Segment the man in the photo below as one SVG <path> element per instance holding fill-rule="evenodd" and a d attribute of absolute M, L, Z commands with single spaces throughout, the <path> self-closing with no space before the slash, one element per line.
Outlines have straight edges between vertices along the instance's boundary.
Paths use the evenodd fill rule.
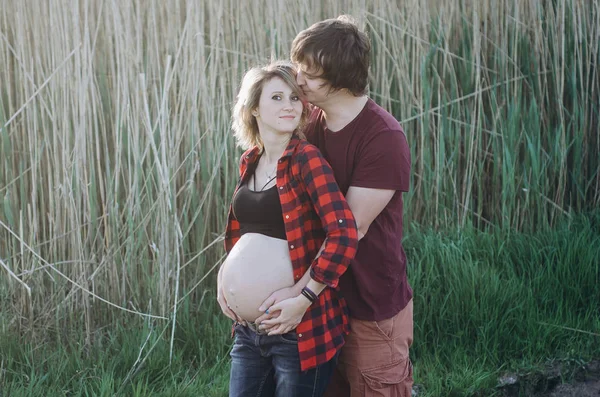
<path fill-rule="evenodd" d="M 339 357 L 337 376 L 328 391 L 328 396 L 393 396 L 410 397 L 413 381 L 409 350 L 413 337 L 413 313 L 412 290 L 407 281 L 405 253 L 402 246 L 403 202 L 401 193 L 409 190 L 410 154 L 405 135 L 397 120 L 367 96 L 370 47 L 369 38 L 347 15 L 317 23 L 298 34 L 292 45 L 291 58 L 299 67 L 297 80 L 309 102 L 314 105 L 305 132 L 309 141 L 319 147 L 333 168 L 336 179 L 357 221 L 360 240 L 356 257 L 340 280 L 339 286 L 350 310 L 350 333 Z"/>

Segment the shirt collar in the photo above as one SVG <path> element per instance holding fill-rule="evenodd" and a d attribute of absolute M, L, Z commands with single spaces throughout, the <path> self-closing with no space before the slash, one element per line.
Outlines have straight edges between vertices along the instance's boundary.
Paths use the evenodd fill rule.
<path fill-rule="evenodd" d="M 299 134 L 294 133 L 291 138 L 289 143 L 287 147 L 283 153 L 281 158 L 283 159 L 284 158 L 291 157 L 299 143 L 301 142 L 301 138 L 297 135 Z"/>

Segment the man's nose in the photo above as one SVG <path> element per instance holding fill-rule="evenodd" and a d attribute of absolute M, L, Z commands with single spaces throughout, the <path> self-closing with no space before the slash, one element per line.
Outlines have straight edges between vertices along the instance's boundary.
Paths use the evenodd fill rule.
<path fill-rule="evenodd" d="M 303 85 L 305 82 L 304 76 L 303 75 L 301 71 L 298 71 L 297 74 L 296 78 L 297 82 L 299 85 Z"/>

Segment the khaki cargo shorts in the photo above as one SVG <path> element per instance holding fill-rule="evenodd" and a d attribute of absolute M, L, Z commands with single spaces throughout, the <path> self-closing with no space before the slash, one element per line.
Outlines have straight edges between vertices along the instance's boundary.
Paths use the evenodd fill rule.
<path fill-rule="evenodd" d="M 411 397 L 413 381 L 413 374 L 412 365 L 409 358 L 409 349 L 413 340 L 413 301 L 411 300 L 403 310 L 393 317 L 382 321 L 373 322 L 350 319 L 351 332 L 347 337 L 339 358 L 337 370 L 325 395 L 327 397 Z"/>

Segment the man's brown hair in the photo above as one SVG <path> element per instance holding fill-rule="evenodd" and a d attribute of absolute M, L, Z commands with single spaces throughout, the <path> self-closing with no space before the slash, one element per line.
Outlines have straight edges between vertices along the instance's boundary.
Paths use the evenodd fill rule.
<path fill-rule="evenodd" d="M 297 35 L 292 44 L 291 58 L 294 63 L 306 65 L 309 70 L 319 70 L 323 72 L 319 77 L 327 81 L 330 85 L 332 90 L 346 89 L 356 96 L 364 95 L 367 90 L 370 61 L 370 42 L 367 34 L 361 31 L 351 17 L 344 15 L 337 18 L 321 21 L 302 31 Z"/>

